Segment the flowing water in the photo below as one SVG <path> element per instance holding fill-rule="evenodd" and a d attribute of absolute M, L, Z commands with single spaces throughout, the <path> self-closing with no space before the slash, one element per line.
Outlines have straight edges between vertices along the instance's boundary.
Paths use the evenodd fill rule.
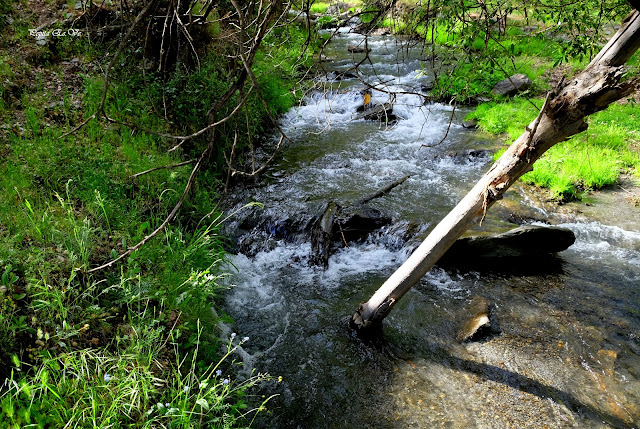
<path fill-rule="evenodd" d="M 262 201 L 264 209 L 245 209 L 229 227 L 236 232 L 239 252 L 231 261 L 237 269 L 225 305 L 239 335 L 251 338 L 242 348 L 247 371 L 254 368 L 284 379 L 264 387 L 264 395 L 277 394 L 269 403 L 271 414 L 260 419 L 257 426 L 279 428 L 501 428 L 638 427 L 640 420 L 640 222 L 626 222 L 621 229 L 614 214 L 601 222 L 577 216 L 562 216 L 536 204 L 524 187 L 512 191 L 484 222 L 481 230 L 497 231 L 512 227 L 505 221 L 514 206 L 572 229 L 578 238 L 575 244 L 551 261 L 530 261 L 546 265 L 542 269 L 511 272 L 457 272 L 434 268 L 398 304 L 385 322 L 384 341 L 365 343 L 349 330 L 346 320 L 405 259 L 418 241 L 446 214 L 489 166 L 492 158 L 485 152 L 496 145 L 459 125 L 465 112 L 453 112 L 453 106 L 427 103 L 422 94 L 433 78 L 422 70 L 423 48 L 384 36 L 369 38 L 370 60 L 359 68 L 368 83 L 393 92 L 396 125 L 353 119 L 363 101 L 362 84 L 356 79 L 322 81 L 325 90 L 314 92 L 282 118 L 281 125 L 291 139 L 264 184 L 248 191 L 234 190 L 235 204 Z M 368 204 L 393 217 L 394 222 L 362 242 L 349 244 L 332 255 L 326 270 L 308 264 L 311 247 L 303 229 L 330 199 L 342 204 L 358 199 L 407 174 L 412 177 L 388 194 Z M 494 303 L 501 333 L 481 342 L 458 343 L 455 339 L 471 300 L 479 295 Z M 346 46 L 361 43 L 364 37 L 343 30 L 328 47 L 331 71 L 343 71 L 365 55 L 347 53 Z M 388 102 L 389 94 L 373 90 L 373 102 Z"/>

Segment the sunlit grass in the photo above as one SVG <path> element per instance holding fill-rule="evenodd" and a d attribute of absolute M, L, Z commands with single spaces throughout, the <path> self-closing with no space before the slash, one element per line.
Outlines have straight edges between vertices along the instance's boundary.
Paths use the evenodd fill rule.
<path fill-rule="evenodd" d="M 621 104 L 617 103 L 612 105 L 606 110 L 593 115 L 589 119 L 589 130 L 553 147 L 534 164 L 534 170 L 521 177 L 523 181 L 550 189 L 557 198 L 580 197 L 585 190 L 598 189 L 616 183 L 621 172 L 629 171 L 637 173 L 640 168 L 640 155 L 634 147 L 640 139 L 640 131 L 637 106 L 631 103 Z M 481 128 L 490 133 L 503 135 L 509 143 L 516 139 L 536 116 L 537 112 L 530 103 L 523 99 L 515 99 L 509 102 L 481 104 L 469 117 L 478 120 Z M 538 105 L 542 105 L 542 100 L 534 100 Z"/>

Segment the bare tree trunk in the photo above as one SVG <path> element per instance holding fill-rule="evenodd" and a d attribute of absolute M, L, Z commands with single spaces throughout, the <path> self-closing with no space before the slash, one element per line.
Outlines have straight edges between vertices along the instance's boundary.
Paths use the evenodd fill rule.
<path fill-rule="evenodd" d="M 585 70 L 549 93 L 538 116 L 461 201 L 435 228 L 404 264 L 378 289 L 368 302 L 361 304 L 351 319 L 351 324 L 355 329 L 362 330 L 379 325 L 400 298 L 425 275 L 446 251 L 469 227 L 474 220 L 484 215 L 489 207 L 521 176 L 532 169 L 533 163 L 553 145 L 587 129 L 584 117 L 604 109 L 610 104 L 632 93 L 640 83 L 639 77 L 620 83 L 624 73 L 623 66 L 640 46 L 640 12 L 634 10 L 623 22 L 619 30 Z"/>

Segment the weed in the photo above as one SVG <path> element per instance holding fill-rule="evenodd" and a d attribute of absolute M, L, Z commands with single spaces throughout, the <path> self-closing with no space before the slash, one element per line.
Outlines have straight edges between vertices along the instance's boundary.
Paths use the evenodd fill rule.
<path fill-rule="evenodd" d="M 174 362 L 165 364 L 176 366 L 174 371 L 163 370 L 156 357 L 140 360 L 136 353 L 128 352 L 115 355 L 104 349 L 75 351 L 57 356 L 47 356 L 31 369 L 14 355 L 13 362 L 15 369 L 6 381 L 0 400 L 0 420 L 13 427 L 32 425 L 39 427 L 106 427 L 126 425 L 130 427 L 163 427 L 186 428 L 195 427 L 228 428 L 251 423 L 257 412 L 263 411 L 267 399 L 251 410 L 245 399 L 248 390 L 257 384 L 270 380 L 269 376 L 258 374 L 241 381 L 235 381 L 220 368 L 228 367 L 231 355 L 242 343 L 232 339 L 227 343 L 226 352 L 220 360 L 212 364 L 204 371 L 197 370 L 198 348 L 189 356 L 180 355 L 177 348 Z M 170 342 L 176 332 L 172 330 L 165 336 Z"/>

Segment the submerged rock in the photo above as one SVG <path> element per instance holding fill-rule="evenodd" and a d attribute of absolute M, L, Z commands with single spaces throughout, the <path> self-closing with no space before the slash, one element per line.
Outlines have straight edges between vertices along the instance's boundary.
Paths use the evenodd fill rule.
<path fill-rule="evenodd" d="M 516 74 L 512 76 L 497 83 L 492 90 L 492 94 L 500 96 L 502 95 L 509 96 L 525 90 L 529 88 L 532 84 L 532 81 L 526 75 L 522 74 Z"/>
<path fill-rule="evenodd" d="M 363 46 L 348 46 L 347 49 L 348 52 L 353 53 L 367 53 L 371 51 L 371 49 Z"/>
<path fill-rule="evenodd" d="M 464 164 L 491 157 L 492 153 L 491 151 L 484 149 L 469 149 L 465 150 L 452 152 L 447 153 L 442 156 L 436 155 L 433 159 L 443 159 L 450 158 L 456 164 Z"/>
<path fill-rule="evenodd" d="M 467 311 L 468 318 L 465 324 L 459 330 L 456 339 L 460 342 L 481 340 L 500 333 L 497 323 L 495 304 L 484 298 L 480 297 L 475 297 L 471 302 Z"/>

